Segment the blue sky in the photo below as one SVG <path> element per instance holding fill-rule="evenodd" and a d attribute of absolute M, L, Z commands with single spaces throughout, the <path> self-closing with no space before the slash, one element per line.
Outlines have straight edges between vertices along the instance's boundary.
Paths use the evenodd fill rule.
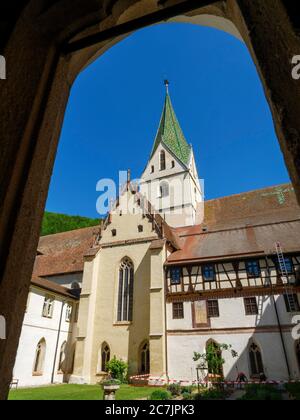
<path fill-rule="evenodd" d="M 119 170 L 131 169 L 134 178 L 140 176 L 147 162 L 158 126 L 165 94 L 163 79 L 170 79 L 170 93 L 176 113 L 188 142 L 193 144 L 200 178 L 204 178 L 206 200 L 252 190 L 290 181 L 275 134 L 271 115 L 256 69 L 244 44 L 230 35 L 213 29 L 187 24 L 165 24 L 151 27 L 137 32 L 112 48 L 80 74 L 73 86 L 66 114 L 50 188 L 46 210 L 55 212 L 93 217 L 99 216 L 96 211 L 96 201 L 99 195 L 96 191 L 96 183 L 103 178 L 117 179 Z"/>

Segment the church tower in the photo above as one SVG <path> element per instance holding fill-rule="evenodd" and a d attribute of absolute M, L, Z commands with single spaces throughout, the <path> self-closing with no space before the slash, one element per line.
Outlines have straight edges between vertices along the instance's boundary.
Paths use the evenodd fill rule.
<path fill-rule="evenodd" d="M 203 200 L 203 192 L 200 184 L 192 146 L 188 144 L 186 140 L 174 111 L 169 93 L 169 82 L 165 80 L 166 90 L 166 96 L 159 127 L 148 163 L 142 176 L 142 180 L 140 186 L 141 193 L 145 195 L 157 212 L 161 214 L 169 225 L 173 227 L 180 227 L 193 225 L 201 223 L 201 211 Z"/>

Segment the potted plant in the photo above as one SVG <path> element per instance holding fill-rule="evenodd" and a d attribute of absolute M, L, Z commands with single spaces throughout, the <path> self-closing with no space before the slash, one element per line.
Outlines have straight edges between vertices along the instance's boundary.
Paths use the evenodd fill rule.
<path fill-rule="evenodd" d="M 104 400 L 115 400 L 115 396 L 116 392 L 120 389 L 121 382 L 119 380 L 115 379 L 108 379 L 101 383 L 104 393 Z"/>

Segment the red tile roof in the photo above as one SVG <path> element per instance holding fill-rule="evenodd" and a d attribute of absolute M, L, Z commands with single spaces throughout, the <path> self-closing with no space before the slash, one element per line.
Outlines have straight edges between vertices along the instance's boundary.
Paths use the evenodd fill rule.
<path fill-rule="evenodd" d="M 181 263 L 189 261 L 200 261 L 229 258 L 241 256 L 269 253 L 275 253 L 275 242 L 281 241 L 284 252 L 300 252 L 300 208 L 297 202 L 295 194 L 291 185 L 287 184 L 279 186 L 209 201 L 205 203 L 205 219 L 203 225 L 175 229 L 182 242 L 182 249 L 173 253 L 168 259 L 168 264 Z"/>
<path fill-rule="evenodd" d="M 95 238 L 100 228 L 95 227 L 90 227 L 73 231 L 42 237 L 40 239 L 38 250 L 42 255 L 37 255 L 33 272 L 33 276 L 40 277 L 52 276 L 60 274 L 83 272 L 84 256 L 90 248 L 91 249 L 95 241 Z"/>

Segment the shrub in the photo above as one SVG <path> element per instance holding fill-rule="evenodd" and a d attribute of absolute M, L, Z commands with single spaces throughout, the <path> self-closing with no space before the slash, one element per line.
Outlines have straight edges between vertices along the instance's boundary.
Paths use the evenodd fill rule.
<path fill-rule="evenodd" d="M 111 375 L 112 379 L 116 379 L 123 383 L 125 382 L 127 373 L 128 367 L 127 363 L 114 357 L 110 362 L 108 362 L 106 366 L 109 374 Z"/>
<path fill-rule="evenodd" d="M 191 393 L 185 392 L 183 393 L 182 394 L 183 400 L 193 400 L 193 397 Z"/>
<path fill-rule="evenodd" d="M 242 400 L 246 400 L 263 401 L 267 400 L 271 401 L 282 400 L 282 395 L 280 391 L 273 386 L 271 385 L 248 385 L 246 388 L 246 394 L 240 399 Z"/>
<path fill-rule="evenodd" d="M 192 386 L 185 386 L 181 387 L 181 394 L 192 394 L 194 387 Z"/>
<path fill-rule="evenodd" d="M 193 396 L 194 398 L 194 400 L 224 400 L 226 399 L 228 395 L 227 392 L 221 390 L 215 389 L 208 389 L 210 390 L 205 390 L 200 393 L 198 393 Z"/>
<path fill-rule="evenodd" d="M 113 385 L 113 386 L 117 385 L 121 385 L 121 381 L 116 379 L 109 379 L 111 380 L 106 380 L 102 382 L 101 383 L 102 386 L 109 386 Z"/>
<path fill-rule="evenodd" d="M 168 389 L 168 390 L 171 394 L 173 397 L 180 396 L 182 392 L 181 386 L 179 384 L 173 383 L 175 384 L 170 384 L 167 389 Z"/>
<path fill-rule="evenodd" d="M 151 394 L 150 399 L 151 400 L 155 401 L 156 400 L 169 400 L 171 398 L 171 394 L 169 392 L 161 390 L 156 390 Z"/>

